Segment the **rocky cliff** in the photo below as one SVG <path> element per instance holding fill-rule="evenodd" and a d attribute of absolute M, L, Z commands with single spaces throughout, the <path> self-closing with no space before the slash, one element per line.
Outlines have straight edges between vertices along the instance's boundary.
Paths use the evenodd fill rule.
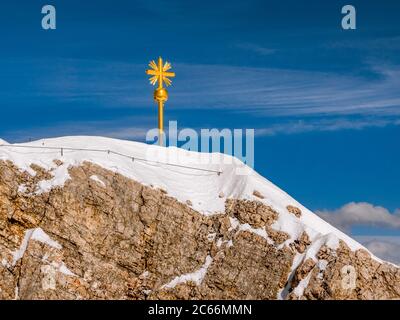
<path fill-rule="evenodd" d="M 18 152 L 4 147 L 0 152 L 0 299 L 393 299 L 400 298 L 400 269 L 394 265 L 380 261 L 359 245 L 326 224 L 288 196 L 265 182 L 257 176 L 235 179 L 227 169 L 231 164 L 224 166 L 222 176 L 199 175 L 189 172 L 164 170 L 168 180 L 156 166 L 143 165 L 129 168 L 133 173 L 128 175 L 128 166 L 107 158 L 107 163 L 99 161 L 107 155 L 77 157 L 76 153 L 60 154 L 22 148 Z M 79 139 L 46 141 L 46 145 L 76 144 Z M 214 208 L 216 202 L 223 205 L 219 210 L 204 211 L 203 208 Z M 160 188 L 155 172 L 167 182 Z M 138 152 L 138 146 L 129 144 L 127 149 Z M 183 181 L 182 175 L 189 176 L 190 185 Z M 108 140 L 115 148 L 118 143 Z M 196 194 L 189 188 L 198 188 Z M 220 181 L 216 188 L 211 187 Z"/>

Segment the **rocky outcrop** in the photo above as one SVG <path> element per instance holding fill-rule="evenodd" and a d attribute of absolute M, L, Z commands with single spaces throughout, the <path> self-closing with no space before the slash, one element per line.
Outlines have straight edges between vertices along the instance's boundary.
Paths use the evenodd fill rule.
<path fill-rule="evenodd" d="M 285 208 L 287 208 L 288 212 L 294 215 L 299 218 L 300 218 L 302 213 L 300 209 L 294 206 L 290 205 L 289 205 Z"/>
<path fill-rule="evenodd" d="M 368 253 L 361 250 L 352 252 L 343 241 L 337 250 L 322 245 L 315 257 L 305 258 L 311 242 L 306 232 L 293 240 L 287 233 L 273 229 L 280 213 L 260 201 L 227 199 L 225 212 L 210 216 L 203 215 L 191 208 L 191 203 L 182 203 L 169 196 L 166 191 L 146 186 L 89 162 L 68 169 L 70 178 L 62 187 L 54 187 L 48 192 L 41 192 L 37 185 L 52 178 L 52 173 L 37 166 L 31 166 L 36 173 L 32 175 L 17 168 L 13 163 L 0 161 L 0 299 L 275 299 L 279 297 L 295 299 L 367 299 L 400 297 L 400 270 L 394 266 L 374 260 Z"/>
<path fill-rule="evenodd" d="M 314 261 L 307 260 L 296 270 L 296 280 L 302 279 L 306 273 L 310 277 L 301 299 L 363 299 L 367 300 L 374 299 L 398 299 L 400 296 L 400 269 L 393 265 L 385 263 L 380 263 L 372 258 L 368 252 L 362 249 L 352 252 L 345 242 L 341 241 L 339 248 L 335 251 L 326 246 L 321 247 L 317 255 L 319 262 L 315 263 Z M 296 299 L 300 298 L 291 293 L 290 298 Z"/>

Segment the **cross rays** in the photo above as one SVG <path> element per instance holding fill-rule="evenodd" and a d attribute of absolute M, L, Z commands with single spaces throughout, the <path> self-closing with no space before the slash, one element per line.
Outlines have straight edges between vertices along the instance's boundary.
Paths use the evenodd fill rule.
<path fill-rule="evenodd" d="M 168 61 L 163 64 L 163 61 L 161 57 L 159 57 L 158 61 L 158 65 L 154 60 L 149 63 L 150 70 L 145 70 L 147 74 L 152 76 L 149 80 L 152 85 L 156 85 L 157 81 L 158 82 L 158 86 L 159 88 L 163 88 L 163 87 L 164 82 L 166 86 L 170 86 L 173 82 L 168 78 L 172 78 L 176 76 L 174 72 L 167 72 L 171 69 L 171 65 Z"/>

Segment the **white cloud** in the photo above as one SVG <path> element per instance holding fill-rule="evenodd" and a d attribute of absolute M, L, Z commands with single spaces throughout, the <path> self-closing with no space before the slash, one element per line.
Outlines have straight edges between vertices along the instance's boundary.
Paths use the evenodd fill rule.
<path fill-rule="evenodd" d="M 317 214 L 325 220 L 344 231 L 349 232 L 353 226 L 364 226 L 379 227 L 395 229 L 400 229 L 400 209 L 396 210 L 394 213 L 390 213 L 386 208 L 379 206 L 375 206 L 371 204 L 364 202 L 359 203 L 351 202 L 336 210 L 330 211 L 328 210 L 316 211 Z"/>
<path fill-rule="evenodd" d="M 392 213 L 384 207 L 379 206 L 375 206 L 369 203 L 363 202 L 359 203 L 351 202 L 338 209 L 330 211 L 329 210 L 315 211 L 319 216 L 333 225 L 350 235 L 352 226 L 357 226 L 378 227 L 393 231 L 400 230 L 400 209 L 396 210 Z M 384 260 L 396 264 L 400 264 L 400 236 L 389 236 L 366 235 L 362 236 L 351 236 L 378 257 Z"/>
<path fill-rule="evenodd" d="M 392 263 L 400 265 L 400 236 L 396 237 L 380 236 L 359 236 L 354 238 L 358 241 L 374 254 L 378 257 L 386 261 L 392 262 Z"/>

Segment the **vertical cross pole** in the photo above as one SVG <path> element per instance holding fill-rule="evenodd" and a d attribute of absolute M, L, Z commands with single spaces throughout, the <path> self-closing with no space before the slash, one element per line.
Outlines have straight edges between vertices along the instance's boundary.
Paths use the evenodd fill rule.
<path fill-rule="evenodd" d="M 163 146 L 164 136 L 164 102 L 162 101 L 158 101 L 158 118 L 159 136 L 159 145 L 162 146 Z"/>
<path fill-rule="evenodd" d="M 158 99 L 158 117 L 159 137 L 159 145 L 163 147 L 164 137 L 164 101 L 160 99 L 159 101 Z M 158 63 L 159 75 L 158 88 L 161 89 L 163 88 L 163 61 L 161 57 L 159 57 Z"/>
<path fill-rule="evenodd" d="M 158 119 L 159 139 L 159 145 L 163 147 L 164 135 L 164 118 L 163 114 L 164 110 L 164 99 L 158 98 L 160 97 L 155 97 L 155 98 L 158 103 Z M 158 62 L 158 72 L 159 70 L 158 87 L 160 92 L 163 88 L 163 61 L 161 57 L 159 57 Z"/>
<path fill-rule="evenodd" d="M 164 137 L 164 105 L 168 98 L 168 92 L 163 86 L 164 82 L 166 86 L 169 86 L 171 83 L 170 77 L 175 77 L 175 73 L 167 71 L 171 69 L 171 66 L 167 61 L 164 65 L 163 58 L 159 57 L 157 65 L 154 60 L 149 63 L 150 69 L 145 72 L 153 77 L 150 78 L 150 84 L 155 85 L 158 81 L 158 86 L 154 93 L 154 98 L 157 103 L 158 107 L 158 119 L 159 141 L 159 145 L 163 147 Z"/>

